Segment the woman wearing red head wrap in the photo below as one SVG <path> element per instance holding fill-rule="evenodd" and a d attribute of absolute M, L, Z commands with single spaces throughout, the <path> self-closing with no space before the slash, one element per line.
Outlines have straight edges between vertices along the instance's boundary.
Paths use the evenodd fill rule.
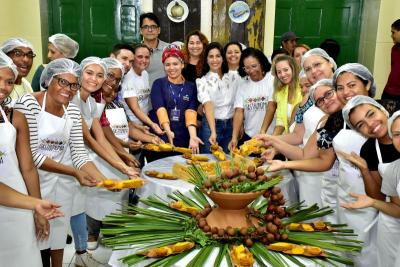
<path fill-rule="evenodd" d="M 167 76 L 156 80 L 153 84 L 150 96 L 152 105 L 152 109 L 149 114 L 150 118 L 155 122 L 159 123 L 160 127 L 165 131 L 165 135 L 161 136 L 163 140 L 177 146 L 184 147 L 188 147 L 192 149 L 194 154 L 199 152 L 199 143 L 203 142 L 198 138 L 196 133 L 197 99 L 197 90 L 195 84 L 184 79 L 182 75 L 182 70 L 184 67 L 183 54 L 176 47 L 169 47 L 164 52 L 162 56 L 162 61 L 164 65 L 164 69 Z"/>

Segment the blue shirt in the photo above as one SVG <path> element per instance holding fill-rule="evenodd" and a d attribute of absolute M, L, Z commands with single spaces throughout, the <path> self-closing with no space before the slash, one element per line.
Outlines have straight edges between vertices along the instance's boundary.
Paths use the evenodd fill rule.
<path fill-rule="evenodd" d="M 175 133 L 174 144 L 175 146 L 188 147 L 190 138 L 188 130 L 185 123 L 185 111 L 189 109 L 197 111 L 198 102 L 197 101 L 197 90 L 194 83 L 185 80 L 183 84 L 171 84 L 166 77 L 155 80 L 152 86 L 150 97 L 152 105 L 152 109 L 149 113 L 149 116 L 154 122 L 159 123 L 156 113 L 159 108 L 164 107 L 167 111 L 170 121 L 170 129 Z M 179 112 L 179 120 L 174 122 L 171 118 L 171 111 L 176 108 Z M 163 135 L 161 138 L 167 142 L 168 140 L 167 136 Z"/>

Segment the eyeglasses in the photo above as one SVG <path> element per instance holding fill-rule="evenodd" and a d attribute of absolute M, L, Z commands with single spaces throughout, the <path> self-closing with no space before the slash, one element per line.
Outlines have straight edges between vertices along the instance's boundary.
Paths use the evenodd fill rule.
<path fill-rule="evenodd" d="M 16 49 L 9 52 L 10 55 L 11 53 L 14 57 L 21 58 L 25 57 L 25 56 L 29 58 L 30 59 L 34 59 L 32 58 L 36 57 L 36 53 L 35 55 L 32 51 L 25 53 L 23 51 Z"/>
<path fill-rule="evenodd" d="M 121 82 L 121 78 L 116 78 L 114 74 L 110 73 L 108 73 L 107 76 L 107 80 L 114 82 L 117 84 L 119 84 Z"/>
<path fill-rule="evenodd" d="M 259 64 L 255 64 L 248 66 L 244 66 L 243 69 L 245 72 L 248 72 L 252 70 L 256 69 L 261 65 Z"/>
<path fill-rule="evenodd" d="M 69 87 L 71 91 L 75 91 L 79 90 L 80 86 L 78 83 L 71 83 L 64 79 L 59 77 L 53 77 L 58 80 L 58 85 L 62 88 Z"/>
<path fill-rule="evenodd" d="M 334 89 L 332 89 L 324 93 L 324 95 L 316 100 L 315 103 L 315 104 L 317 107 L 321 107 L 324 104 L 325 100 L 331 99 L 333 96 L 335 92 Z"/>
<path fill-rule="evenodd" d="M 160 27 L 157 25 L 144 25 L 140 28 L 143 30 L 152 30 L 152 31 L 157 29 Z"/>

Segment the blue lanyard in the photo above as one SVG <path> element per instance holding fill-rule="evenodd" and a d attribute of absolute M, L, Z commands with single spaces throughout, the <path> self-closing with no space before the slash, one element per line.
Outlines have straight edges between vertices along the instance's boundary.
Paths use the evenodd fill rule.
<path fill-rule="evenodd" d="M 173 100 L 175 104 L 175 110 L 177 107 L 177 100 L 179 100 L 181 96 L 181 94 L 184 88 L 184 82 L 182 86 L 183 87 L 181 87 L 178 95 L 176 99 L 174 91 L 171 84 L 172 83 L 169 83 L 169 87 L 171 94 L 173 98 Z"/>

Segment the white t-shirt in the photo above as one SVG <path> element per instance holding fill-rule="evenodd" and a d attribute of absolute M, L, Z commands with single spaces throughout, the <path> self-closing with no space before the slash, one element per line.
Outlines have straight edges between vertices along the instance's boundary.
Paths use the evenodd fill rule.
<path fill-rule="evenodd" d="M 237 86 L 234 85 L 239 80 L 240 76 L 236 76 L 232 73 L 227 73 L 223 75 L 222 79 L 220 79 L 218 74 L 213 72 L 209 72 L 201 78 L 197 79 L 196 80 L 197 89 L 198 95 L 197 95 L 199 102 L 203 104 L 209 101 L 212 101 L 214 106 L 214 115 L 215 119 L 219 119 L 223 120 L 232 118 L 234 114 L 234 98 L 236 94 Z"/>
<path fill-rule="evenodd" d="M 266 113 L 268 102 L 273 101 L 273 87 L 270 86 L 271 84 L 269 80 L 270 78 L 266 75 L 262 80 L 255 82 L 250 79 L 244 79 L 240 84 L 236 96 L 234 107 L 244 109 L 244 128 L 245 132 L 248 136 L 252 137 L 259 133 Z M 268 134 L 275 127 L 275 123 L 271 123 L 271 124 L 268 130 Z"/>
<path fill-rule="evenodd" d="M 143 71 L 141 75 L 137 75 L 132 68 L 125 76 L 122 83 L 121 87 L 120 96 L 121 102 L 123 105 L 126 113 L 130 121 L 134 122 L 138 124 L 143 124 L 143 122 L 138 119 L 130 108 L 126 102 L 126 98 L 137 97 L 139 106 L 142 111 L 146 114 L 151 110 L 150 91 L 149 81 L 149 77 L 147 71 Z"/>

